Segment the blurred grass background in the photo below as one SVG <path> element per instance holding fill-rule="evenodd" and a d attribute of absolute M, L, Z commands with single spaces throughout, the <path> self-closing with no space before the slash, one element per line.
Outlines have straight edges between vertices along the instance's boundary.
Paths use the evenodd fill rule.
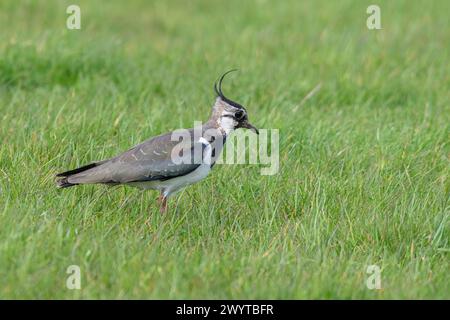
<path fill-rule="evenodd" d="M 449 200 L 450 74 L 448 1 L 376 1 L 381 8 L 382 30 L 368 30 L 366 8 L 372 1 L 83 1 L 2 1 L 0 5 L 0 187 L 0 298 L 321 298 L 450 298 L 449 263 Z M 251 122 L 261 128 L 280 129 L 280 172 L 273 176 L 260 176 L 258 165 L 216 166 L 208 178 L 170 200 L 171 212 L 161 217 L 155 202 L 156 193 L 124 188 L 109 190 L 95 185 L 58 191 L 53 184 L 54 173 L 116 154 L 149 137 L 181 127 L 191 127 L 194 120 L 206 120 L 214 98 L 212 84 L 221 73 L 236 66 L 241 71 L 225 84 L 224 92 L 247 107 Z M 81 30 L 66 30 L 66 7 L 72 3 L 81 6 Z M 368 290 L 366 268 L 374 263 L 382 268 L 382 290 Z M 66 289 L 67 266 L 80 265 L 82 290 Z M 321 89 L 303 104 L 302 99 L 320 83 Z"/>

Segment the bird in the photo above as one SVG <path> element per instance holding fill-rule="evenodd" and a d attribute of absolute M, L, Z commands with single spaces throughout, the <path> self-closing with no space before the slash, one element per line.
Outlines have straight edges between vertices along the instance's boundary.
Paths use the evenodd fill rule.
<path fill-rule="evenodd" d="M 131 186 L 144 190 L 159 190 L 158 201 L 161 213 L 168 211 L 168 198 L 188 186 L 206 178 L 213 167 L 225 144 L 228 136 L 239 128 L 248 129 L 259 135 L 259 130 L 249 122 L 246 108 L 240 104 L 226 97 L 222 90 L 222 83 L 226 75 L 238 70 L 234 69 L 226 72 L 214 83 L 214 90 L 216 98 L 213 104 L 209 119 L 204 123 L 191 129 L 177 130 L 150 138 L 126 151 L 112 158 L 93 162 L 75 169 L 56 174 L 56 184 L 59 189 L 88 184 L 101 184 L 110 186 L 123 185 Z"/>

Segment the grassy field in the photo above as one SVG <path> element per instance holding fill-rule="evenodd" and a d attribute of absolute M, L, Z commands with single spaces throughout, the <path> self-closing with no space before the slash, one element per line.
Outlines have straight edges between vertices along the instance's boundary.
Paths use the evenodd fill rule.
<path fill-rule="evenodd" d="M 449 254 L 450 56 L 450 1 L 376 1 L 381 8 L 382 30 L 368 30 L 366 9 L 373 1 L 137 1 L 5 1 L 0 6 L 0 298 L 366 298 L 450 298 Z M 222 72 L 235 67 L 241 69 L 223 85 L 227 94 L 247 107 L 251 122 L 260 128 L 280 129 L 280 172 L 274 176 L 261 176 L 259 165 L 217 165 L 206 180 L 191 187 L 170 200 L 171 210 L 165 215 L 160 215 L 155 200 L 157 193 L 122 187 L 83 186 L 59 191 L 54 184 L 54 174 L 98 159 L 110 157 L 149 137 L 178 128 L 192 127 L 194 120 L 206 120 L 214 98 L 212 84 Z M 81 30 L 66 30 L 66 6 L 75 3 L 81 7 Z M 382 290 L 369 290 L 366 286 L 368 265 L 381 267 Z M 78 264 L 81 271 L 81 290 L 66 289 L 67 267 Z M 304 99 L 318 84 L 321 89 L 308 99 Z"/>

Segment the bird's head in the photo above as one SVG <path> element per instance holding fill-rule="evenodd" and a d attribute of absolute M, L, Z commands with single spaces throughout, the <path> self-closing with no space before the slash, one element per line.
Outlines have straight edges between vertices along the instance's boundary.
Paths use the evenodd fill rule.
<path fill-rule="evenodd" d="M 216 101 L 213 107 L 213 112 L 212 116 L 216 119 L 217 123 L 227 134 L 236 129 L 240 128 L 244 128 L 249 129 L 259 135 L 258 129 L 251 124 L 248 120 L 248 116 L 247 111 L 242 105 L 238 103 L 233 101 L 225 96 L 222 91 L 222 82 L 224 78 L 227 74 L 237 70 L 230 70 L 222 75 L 219 80 L 219 81 L 214 84 L 214 89 L 217 96 Z"/>

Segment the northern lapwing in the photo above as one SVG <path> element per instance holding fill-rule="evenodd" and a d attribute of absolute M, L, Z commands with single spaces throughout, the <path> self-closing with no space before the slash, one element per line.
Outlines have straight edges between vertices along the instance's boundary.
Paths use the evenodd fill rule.
<path fill-rule="evenodd" d="M 159 202 L 161 212 L 165 212 L 167 208 L 167 198 L 183 188 L 204 179 L 209 173 L 224 146 L 227 136 L 237 128 L 247 128 L 259 134 L 258 129 L 248 122 L 247 111 L 242 105 L 231 100 L 222 93 L 222 81 L 227 74 L 236 70 L 230 70 L 221 76 L 218 82 L 214 83 L 214 89 L 217 96 L 209 120 L 198 128 L 186 129 L 185 132 L 189 137 L 180 142 L 179 136 L 180 130 L 171 132 L 151 138 L 123 153 L 110 159 L 94 162 L 76 169 L 57 174 L 57 184 L 60 189 L 82 184 L 128 185 L 144 189 L 155 189 L 160 191 Z"/>

